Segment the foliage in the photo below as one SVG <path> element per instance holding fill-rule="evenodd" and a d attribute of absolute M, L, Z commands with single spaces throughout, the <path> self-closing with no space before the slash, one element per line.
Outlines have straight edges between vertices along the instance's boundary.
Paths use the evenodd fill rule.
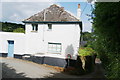
<path fill-rule="evenodd" d="M 94 46 L 95 36 L 93 32 L 89 33 L 90 32 L 83 32 L 82 35 L 83 41 L 87 41 L 87 43 L 83 46 L 85 47 L 89 47 L 94 49 Z"/>
<path fill-rule="evenodd" d="M 2 23 L 0 21 L 0 31 L 2 31 Z"/>
<path fill-rule="evenodd" d="M 16 29 L 19 28 L 23 28 L 25 31 L 25 26 L 21 24 L 19 24 L 7 22 L 0 22 L 1 23 L 2 23 L 2 31 L 7 32 L 12 32 Z"/>
<path fill-rule="evenodd" d="M 95 51 L 91 48 L 86 47 L 84 48 L 80 48 L 78 52 L 79 54 L 79 56 L 90 56 L 95 54 Z"/>
<path fill-rule="evenodd" d="M 82 34 L 84 42 L 85 41 L 91 40 L 91 33 L 87 32 L 83 32 Z"/>
<path fill-rule="evenodd" d="M 22 28 L 16 28 L 18 29 L 14 29 L 13 32 L 21 33 L 25 33 L 25 30 Z"/>
<path fill-rule="evenodd" d="M 94 69 L 94 64 L 96 56 L 96 53 L 92 48 L 88 47 L 82 47 L 84 48 L 80 48 L 78 52 L 82 63 L 82 69 L 84 70 L 81 70 L 85 73 L 88 73 L 93 71 Z"/>
<path fill-rule="evenodd" d="M 93 19 L 93 26 L 95 35 L 96 35 L 95 39 L 96 39 L 94 43 L 94 48 L 99 54 L 100 58 L 102 61 L 103 66 L 106 71 L 106 77 L 111 78 L 119 78 L 120 74 L 120 68 L 119 70 L 120 64 L 117 63 L 120 63 L 120 58 L 119 60 L 120 52 L 120 27 L 119 29 L 120 24 L 120 20 L 119 16 L 120 12 L 120 2 L 112 3 L 113 2 L 106 3 L 100 2 L 102 3 L 96 3 L 95 6 L 95 10 L 93 12 L 95 16 Z"/>
<path fill-rule="evenodd" d="M 91 33 L 87 32 L 82 32 L 82 37 L 83 45 L 81 46 L 86 47 L 87 47 L 88 44 L 91 39 Z"/>

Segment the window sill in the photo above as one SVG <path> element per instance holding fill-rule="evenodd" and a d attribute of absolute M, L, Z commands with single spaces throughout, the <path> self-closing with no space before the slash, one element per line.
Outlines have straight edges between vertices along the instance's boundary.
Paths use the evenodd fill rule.
<path fill-rule="evenodd" d="M 39 31 L 30 31 L 36 33 Z"/>

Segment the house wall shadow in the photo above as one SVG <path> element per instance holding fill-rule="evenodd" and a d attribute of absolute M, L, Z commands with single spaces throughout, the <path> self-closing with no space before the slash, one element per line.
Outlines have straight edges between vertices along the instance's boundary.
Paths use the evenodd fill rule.
<path fill-rule="evenodd" d="M 70 46 L 69 44 L 65 50 L 66 61 L 67 63 L 65 67 L 66 67 L 66 68 L 70 66 L 74 66 L 75 64 L 74 65 L 75 61 L 76 60 L 68 59 L 67 56 L 69 53 L 71 55 L 71 59 L 74 53 L 74 49 L 72 43 Z"/>
<path fill-rule="evenodd" d="M 74 53 L 74 49 L 72 43 L 70 46 L 69 44 L 65 50 L 66 55 L 69 54 L 73 55 Z"/>

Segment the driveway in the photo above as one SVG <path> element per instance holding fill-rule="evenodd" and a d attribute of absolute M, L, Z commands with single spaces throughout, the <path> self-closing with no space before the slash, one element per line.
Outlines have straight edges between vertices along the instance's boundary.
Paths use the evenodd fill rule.
<path fill-rule="evenodd" d="M 50 67 L 45 66 L 40 64 L 37 64 L 32 62 L 19 59 L 11 58 L 1 58 L 0 56 L 0 66 L 2 63 L 2 68 L 1 67 L 0 72 L 1 70 L 2 69 L 2 77 L 5 78 L 95 78 L 95 74 L 100 78 L 102 77 L 100 71 L 99 72 L 98 76 L 96 73 L 98 72 L 96 72 L 86 75 L 82 76 L 76 76 L 65 74 L 62 73 Z"/>

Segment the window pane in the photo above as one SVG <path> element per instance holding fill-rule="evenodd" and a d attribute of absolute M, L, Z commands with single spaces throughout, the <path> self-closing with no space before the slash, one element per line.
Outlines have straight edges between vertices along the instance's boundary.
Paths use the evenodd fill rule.
<path fill-rule="evenodd" d="M 60 53 L 61 51 L 61 46 L 62 48 L 61 43 L 48 43 L 48 51 L 52 53 Z"/>
<path fill-rule="evenodd" d="M 52 44 L 48 44 L 50 45 L 48 46 L 52 48 L 53 45 Z"/>
<path fill-rule="evenodd" d="M 38 24 L 32 24 L 32 30 L 34 31 L 38 31 Z"/>
<path fill-rule="evenodd" d="M 38 31 L 38 26 L 36 26 L 36 31 Z"/>
<path fill-rule="evenodd" d="M 56 46 L 57 45 L 53 44 L 53 48 L 56 48 Z"/>
<path fill-rule="evenodd" d="M 34 25 L 32 23 L 32 29 L 34 32 Z"/>
<path fill-rule="evenodd" d="M 52 24 L 48 24 L 48 29 L 51 30 L 52 28 Z"/>
<path fill-rule="evenodd" d="M 58 47 L 60 50 L 61 46 L 62 45 L 57 45 L 57 49 Z"/>
<path fill-rule="evenodd" d="M 60 52 L 61 52 L 61 48 L 57 48 L 57 51 Z"/>

